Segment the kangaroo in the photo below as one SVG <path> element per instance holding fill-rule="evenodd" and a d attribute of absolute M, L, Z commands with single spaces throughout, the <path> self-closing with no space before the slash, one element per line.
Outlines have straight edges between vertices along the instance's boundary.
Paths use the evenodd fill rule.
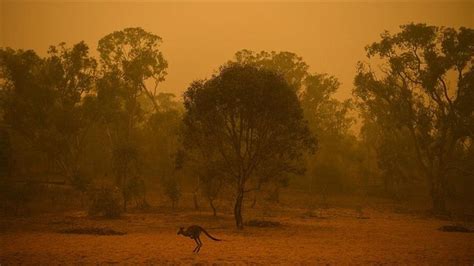
<path fill-rule="evenodd" d="M 211 239 L 215 241 L 222 241 L 222 240 L 215 238 L 208 233 L 205 229 L 197 225 L 191 225 L 185 230 L 184 231 L 184 227 L 180 227 L 179 232 L 178 230 L 177 235 L 182 235 L 186 237 L 188 237 L 194 240 L 196 240 L 195 241 L 197 245 L 193 251 L 194 252 L 199 253 L 200 250 L 202 246 L 202 241 L 200 240 L 200 236 L 201 232 L 202 232 Z"/>

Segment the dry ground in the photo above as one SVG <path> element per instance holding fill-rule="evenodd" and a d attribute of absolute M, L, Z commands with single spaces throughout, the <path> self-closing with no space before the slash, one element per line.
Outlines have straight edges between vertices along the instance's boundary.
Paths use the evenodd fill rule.
<path fill-rule="evenodd" d="M 82 212 L 75 212 L 37 216 L 28 218 L 1 218 L 0 247 L 0 265 L 23 264 L 107 264 L 111 263 L 128 264 L 387 264 L 419 264 L 474 265 L 474 233 L 449 233 L 436 230 L 441 226 L 452 222 L 421 216 L 369 209 L 363 212 L 370 219 L 358 219 L 355 210 L 342 208 L 332 208 L 325 211 L 322 218 L 312 217 L 305 215 L 306 210 L 286 207 L 273 212 L 246 210 L 247 218 L 263 218 L 269 220 L 280 221 L 282 226 L 275 228 L 263 228 L 247 227 L 242 231 L 235 230 L 231 214 L 224 215 L 214 218 L 207 212 L 179 211 L 173 212 L 158 210 L 148 213 L 133 213 L 117 220 L 106 220 L 89 218 Z M 194 241 L 176 235 L 177 228 L 181 225 L 198 224 L 204 226 L 212 235 L 226 240 L 222 242 L 215 242 L 203 236 L 204 246 L 199 254 L 193 254 Z M 106 236 L 63 234 L 59 230 L 80 227 L 103 227 L 126 232 L 124 236 Z"/>

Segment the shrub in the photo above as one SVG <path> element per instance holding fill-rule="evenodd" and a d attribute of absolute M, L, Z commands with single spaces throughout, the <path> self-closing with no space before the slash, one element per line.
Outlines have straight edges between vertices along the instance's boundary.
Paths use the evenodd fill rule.
<path fill-rule="evenodd" d="M 0 178 L 0 206 L 1 212 L 5 215 L 11 215 L 16 216 L 29 215 L 30 213 L 29 205 L 32 201 L 34 197 L 37 193 L 38 188 L 32 184 L 27 182 L 23 183 L 16 183 L 12 181 Z"/>
<path fill-rule="evenodd" d="M 143 179 L 135 177 L 128 180 L 126 185 L 124 189 L 123 190 L 123 195 L 126 199 L 127 202 L 133 201 L 135 202 L 135 206 L 140 209 L 145 209 L 149 207 L 148 203 L 146 202 L 145 193 L 146 188 L 145 183 Z"/>
<path fill-rule="evenodd" d="M 92 188 L 89 192 L 90 200 L 89 211 L 89 215 L 96 216 L 103 216 L 107 218 L 118 218 L 122 214 L 123 208 L 121 204 L 121 198 L 119 189 L 114 186 L 110 186 L 104 185 L 99 188 Z"/>
<path fill-rule="evenodd" d="M 470 233 L 474 233 L 474 230 L 472 230 L 464 226 L 460 225 L 447 225 L 440 227 L 438 230 L 446 232 L 455 232 Z"/>
<path fill-rule="evenodd" d="M 171 203 L 173 210 L 176 206 L 181 196 L 181 193 L 178 182 L 176 178 L 177 177 L 170 177 L 166 178 L 163 178 L 162 183 L 163 181 L 164 189 L 164 194 L 168 197 L 171 202 Z"/>

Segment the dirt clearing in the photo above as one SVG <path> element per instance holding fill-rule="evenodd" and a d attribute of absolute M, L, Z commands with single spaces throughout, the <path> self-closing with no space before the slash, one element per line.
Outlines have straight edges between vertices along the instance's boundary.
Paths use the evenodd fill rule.
<path fill-rule="evenodd" d="M 50 215 L 31 218 L 2 218 L 0 261 L 1 265 L 22 264 L 107 264 L 112 263 L 145 264 L 269 264 L 416 264 L 441 264 L 472 265 L 474 261 L 474 233 L 441 232 L 437 229 L 450 222 L 431 218 L 423 218 L 402 214 L 379 212 L 372 210 L 368 213 L 371 219 L 359 219 L 348 210 L 342 209 L 335 209 L 328 213 L 326 220 L 296 215 L 299 212 L 294 210 L 278 217 L 281 227 L 247 227 L 241 232 L 234 228 L 232 216 L 226 214 L 214 219 L 209 213 L 185 212 L 165 214 L 156 213 L 142 214 L 130 214 L 121 219 L 115 220 L 92 219 L 79 212 L 60 215 Z M 199 255 L 192 252 L 195 246 L 195 241 L 176 235 L 177 228 L 197 223 L 204 227 L 214 236 L 226 241 L 215 242 L 202 235 L 203 246 Z M 124 235 L 98 235 L 64 234 L 57 231 L 70 228 L 102 228 L 127 233 Z"/>

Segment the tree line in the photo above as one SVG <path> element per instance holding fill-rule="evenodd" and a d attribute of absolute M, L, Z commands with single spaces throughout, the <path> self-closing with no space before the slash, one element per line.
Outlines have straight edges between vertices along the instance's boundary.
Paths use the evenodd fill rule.
<path fill-rule="evenodd" d="M 216 216 L 216 200 L 227 194 L 232 195 L 236 227 L 243 228 L 242 208 L 245 200 L 253 196 L 253 205 L 264 192 L 272 202 L 279 202 L 279 191 L 290 184 L 322 197 L 323 201 L 331 194 L 364 192 L 399 199 L 413 193 L 429 192 L 436 213 L 447 213 L 447 200 L 473 201 L 474 184 L 474 161 L 472 140 L 474 124 L 474 30 L 465 28 L 457 29 L 407 23 L 395 35 L 384 31 L 380 40 L 366 47 L 368 58 L 357 65 L 352 99 L 341 101 L 333 96 L 341 85 L 337 78 L 328 74 L 312 73 L 303 58 L 291 52 L 239 51 L 210 77 L 193 81 L 179 100 L 174 94 L 159 92 L 166 77 L 168 64 L 160 49 L 162 38 L 140 28 L 127 28 L 107 35 L 98 41 L 98 58 L 90 55 L 88 45 L 82 42 L 69 46 L 63 43 L 50 47 L 44 58 L 31 50 L 0 48 L 0 192 L 4 210 L 28 201 L 42 193 L 41 186 L 66 185 L 83 198 L 87 197 L 98 204 L 109 203 L 124 210 L 132 204 L 139 208 L 148 208 L 147 191 L 166 195 L 174 209 L 181 196 L 183 182 L 191 185 L 196 209 L 199 197 L 205 198 Z M 353 113 L 358 113 L 362 127 L 359 135 L 352 128 L 357 118 Z"/>

